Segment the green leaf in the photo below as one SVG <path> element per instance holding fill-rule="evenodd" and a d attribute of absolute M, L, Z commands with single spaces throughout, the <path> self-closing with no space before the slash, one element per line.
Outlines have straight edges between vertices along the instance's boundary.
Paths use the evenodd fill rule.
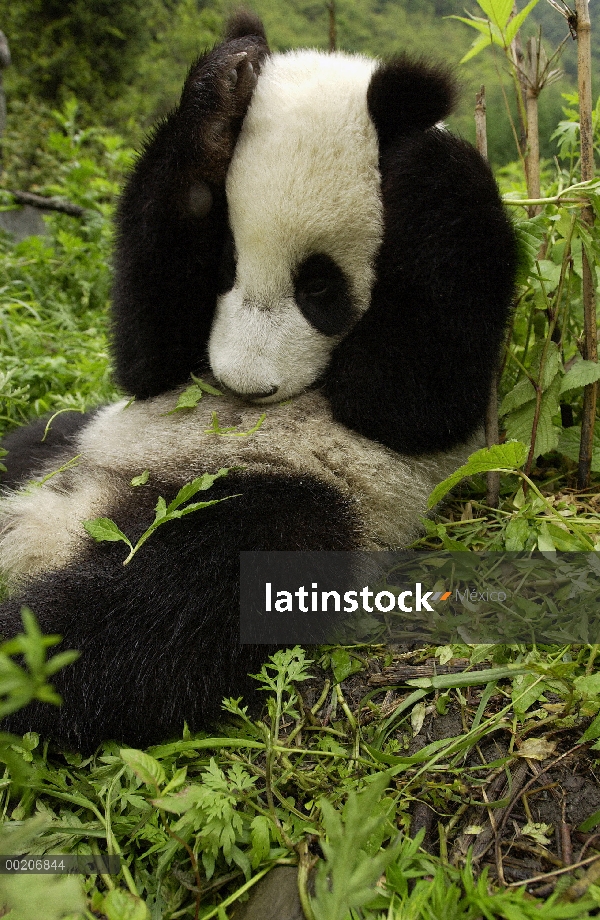
<path fill-rule="evenodd" d="M 530 402 L 535 399 L 536 394 L 534 386 L 528 378 L 522 378 L 506 395 L 502 401 L 498 411 L 501 417 L 506 415 L 522 405 Z"/>
<path fill-rule="evenodd" d="M 582 822 L 577 828 L 578 831 L 585 833 L 592 831 L 600 822 L 600 811 L 596 811 Z M 586 737 L 587 731 L 582 738 L 582 740 L 591 740 Z M 599 721 L 600 717 L 599 717 L 591 724 L 594 725 Z M 591 725 L 588 731 L 593 727 Z M 597 735 L 592 736 L 597 738 Z"/>
<path fill-rule="evenodd" d="M 553 422 L 553 418 L 559 410 L 560 377 L 556 376 L 548 390 L 542 395 L 536 435 L 535 456 L 543 455 L 557 447 L 560 430 Z M 518 409 L 508 416 L 505 421 L 507 436 L 523 443 L 530 443 L 535 409 L 535 400 Z"/>
<path fill-rule="evenodd" d="M 581 738 L 581 741 L 584 742 L 594 740 L 600 738 L 600 714 L 598 714 L 593 720 L 584 733 Z"/>
<path fill-rule="evenodd" d="M 544 523 L 546 532 L 552 540 L 557 551 L 564 552 L 581 552 L 589 550 L 589 545 L 581 540 L 577 535 L 572 533 L 555 523 L 549 521 Z"/>
<path fill-rule="evenodd" d="M 547 220 L 542 214 L 533 218 L 514 222 L 514 228 L 517 239 L 517 284 L 527 284 L 529 276 L 533 270 L 538 253 L 547 233 Z"/>
<path fill-rule="evenodd" d="M 108 920 L 150 920 L 150 913 L 145 903 L 139 898 L 121 889 L 115 888 L 107 893 L 104 897 L 102 904 L 102 911 Z"/>
<path fill-rule="evenodd" d="M 76 661 L 80 656 L 80 652 L 75 650 L 71 650 L 58 653 L 46 662 L 45 667 L 45 673 L 48 678 L 58 671 Z"/>
<path fill-rule="evenodd" d="M 487 47 L 492 44 L 492 38 L 490 37 L 482 36 L 474 41 L 469 52 L 462 57 L 459 63 L 463 64 L 469 61 Z"/>
<path fill-rule="evenodd" d="M 508 22 L 514 5 L 513 0 L 477 0 L 479 6 L 486 15 L 497 28 L 503 32 Z"/>
<path fill-rule="evenodd" d="M 597 362 L 586 360 L 577 360 L 565 375 L 562 380 L 560 392 L 563 393 L 573 389 L 579 388 L 600 380 L 600 366 Z"/>
<path fill-rule="evenodd" d="M 359 794 L 351 791 L 341 816 L 325 798 L 319 801 L 327 839 L 320 842 L 326 858 L 318 867 L 315 882 L 315 898 L 311 899 L 315 920 L 347 920 L 351 912 L 369 903 L 377 894 L 375 886 L 382 873 L 396 856 L 400 842 L 374 854 L 366 851 L 369 841 L 387 820 L 387 809 L 377 808 L 377 803 L 389 782 L 389 774 L 380 772 L 373 778 L 364 791 Z"/>
<path fill-rule="evenodd" d="M 502 445 L 497 445 L 477 451 L 468 458 L 467 462 L 436 487 L 429 497 L 428 508 L 432 508 L 459 482 L 465 477 L 488 471 L 512 471 L 521 467 L 527 458 L 528 449 L 524 443 L 510 441 Z"/>
<path fill-rule="evenodd" d="M 203 391 L 201 387 L 196 384 L 194 384 L 185 389 L 179 396 L 176 406 L 165 415 L 169 415 L 182 410 L 192 409 L 195 408 L 202 397 Z"/>
<path fill-rule="evenodd" d="M 270 832 L 271 822 L 269 818 L 260 815 L 253 818 L 251 825 L 252 863 L 255 867 L 263 860 L 269 856 L 270 848 Z"/>
<path fill-rule="evenodd" d="M 211 395 L 216 396 L 222 396 L 224 395 L 221 391 L 197 377 L 193 374 L 190 375 L 192 379 L 198 386 L 201 390 Z"/>
<path fill-rule="evenodd" d="M 471 16 L 468 18 L 456 15 L 452 15 L 447 17 L 447 18 L 459 21 L 475 29 L 485 35 L 489 40 L 490 34 L 490 25 L 489 20 L 479 17 Z"/>
<path fill-rule="evenodd" d="M 581 435 L 581 426 L 573 426 L 560 432 L 559 440 L 557 449 L 565 456 L 577 463 L 579 459 L 579 455 Z M 600 472 L 600 434 L 594 431 L 592 462 L 591 468 L 593 472 Z"/>
<path fill-rule="evenodd" d="M 171 779 L 163 791 L 163 795 L 165 795 L 182 785 L 185 781 L 187 776 L 187 766 L 183 766 L 175 771 Z"/>
<path fill-rule="evenodd" d="M 215 474 L 203 474 L 183 486 L 178 492 L 176 496 L 170 503 L 166 509 L 166 513 L 171 513 L 186 501 L 190 499 L 200 491 L 205 491 L 212 487 L 215 481 L 227 475 L 230 468 L 222 468 Z"/>
<path fill-rule="evenodd" d="M 593 674 L 577 677 L 573 682 L 577 691 L 587 697 L 600 700 L 600 673 L 593 673 Z"/>
<path fill-rule="evenodd" d="M 151 800 L 152 805 L 165 811 L 179 815 L 184 814 L 194 807 L 203 796 L 204 792 L 201 786 L 189 786 L 184 789 L 176 793 L 167 794 Z"/>
<path fill-rule="evenodd" d="M 121 749 L 119 752 L 121 758 L 145 784 L 154 787 L 160 787 L 165 784 L 166 778 L 164 770 L 160 763 L 154 758 L 145 752 L 135 749 Z"/>
<path fill-rule="evenodd" d="M 165 499 L 161 496 L 159 496 L 155 509 L 155 524 L 161 521 L 167 516 L 167 508 Z"/>
<path fill-rule="evenodd" d="M 556 552 L 557 547 L 556 546 L 549 531 L 547 522 L 542 522 L 538 528 L 538 537 L 537 541 L 538 549 L 542 552 Z"/>
<path fill-rule="evenodd" d="M 225 436 L 246 437 L 256 432 L 262 425 L 266 418 L 266 413 L 262 414 L 254 425 L 248 431 L 235 431 L 235 426 L 223 428 L 219 424 L 217 413 L 213 411 L 211 415 L 211 427 L 205 430 L 205 434 L 215 434 Z"/>
<path fill-rule="evenodd" d="M 542 260 L 538 260 L 538 263 L 540 275 L 546 286 L 547 290 L 554 290 L 559 284 L 562 271 L 561 265 L 547 259 Z"/>
<path fill-rule="evenodd" d="M 505 530 L 505 548 L 507 551 L 518 552 L 523 551 L 532 530 L 528 522 L 524 517 L 516 516 L 509 520 Z"/>
<path fill-rule="evenodd" d="M 558 374 L 562 372 L 562 364 L 560 352 L 557 344 L 553 342 L 549 342 L 546 352 L 546 359 L 543 368 L 540 382 L 542 390 L 545 392 L 553 382 Z"/>
<path fill-rule="evenodd" d="M 240 497 L 241 493 L 237 493 L 237 494 L 225 496 L 219 499 L 202 502 L 193 503 L 180 510 L 173 512 L 171 516 L 174 518 L 180 518 L 188 514 L 228 500 L 236 497 Z"/>
<path fill-rule="evenodd" d="M 526 7 L 517 14 L 508 24 L 505 31 L 505 39 L 507 46 L 511 44 L 520 28 L 523 23 L 540 0 L 530 0 Z"/>
<path fill-rule="evenodd" d="M 339 648 L 331 653 L 331 663 L 334 676 L 336 683 L 340 683 L 353 673 L 356 673 L 362 669 L 362 664 L 344 648 Z"/>
<path fill-rule="evenodd" d="M 82 524 L 87 533 L 91 536 L 98 542 L 117 542 L 121 541 L 132 547 L 129 540 L 112 520 L 107 518 L 98 518 L 83 521 Z"/>
<path fill-rule="evenodd" d="M 135 477 L 131 480 L 131 486 L 136 487 L 141 486 L 147 484 L 149 477 L 149 470 L 146 469 L 139 475 Z"/>

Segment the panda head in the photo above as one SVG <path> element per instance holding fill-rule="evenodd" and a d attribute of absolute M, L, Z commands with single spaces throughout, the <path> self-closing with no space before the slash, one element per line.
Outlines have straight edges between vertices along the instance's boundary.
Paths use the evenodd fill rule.
<path fill-rule="evenodd" d="M 246 398 L 264 403 L 290 398 L 323 378 L 335 349 L 370 307 L 377 256 L 385 232 L 380 169 L 380 135 L 394 138 L 444 115 L 452 103 L 453 86 L 445 74 L 399 60 L 387 68 L 361 56 L 303 51 L 270 56 L 263 65 L 227 176 L 226 188 L 231 236 L 227 245 L 223 289 L 217 301 L 208 350 L 212 372 L 225 387 Z M 415 94 L 424 80 L 428 83 L 424 112 L 406 103 L 406 89 Z M 393 100 L 392 112 L 385 107 Z"/>
<path fill-rule="evenodd" d="M 337 421 L 400 452 L 417 455 L 443 450 L 467 440 L 482 423 L 512 298 L 516 257 L 514 237 L 489 168 L 473 148 L 437 125 L 453 108 L 457 86 L 447 68 L 402 57 L 383 63 L 355 55 L 298 51 L 270 55 L 260 21 L 244 13 L 230 24 L 225 41 L 192 67 L 179 108 L 156 132 L 124 193 L 120 209 L 113 320 L 116 378 L 135 396 L 148 397 L 185 383 L 190 374 L 211 370 L 221 386 L 245 400 L 262 404 L 285 400 L 319 385 Z M 191 106 L 196 77 L 235 67 L 233 87 L 250 78 L 239 63 L 246 51 L 255 55 L 254 81 L 243 112 L 227 123 L 218 110 L 229 90 L 205 88 Z M 214 148 L 230 146 L 231 155 L 220 174 L 196 138 L 215 140 Z"/>
<path fill-rule="evenodd" d="M 263 402 L 281 400 L 297 394 L 320 378 L 328 365 L 334 348 L 369 307 L 375 263 L 383 232 L 377 134 L 368 112 L 366 98 L 374 63 L 364 58 L 306 52 L 272 56 L 263 66 L 227 176 L 226 189 L 231 234 L 227 280 L 232 285 L 219 296 L 209 341 L 209 357 L 212 370 L 222 384 L 243 396 Z"/>

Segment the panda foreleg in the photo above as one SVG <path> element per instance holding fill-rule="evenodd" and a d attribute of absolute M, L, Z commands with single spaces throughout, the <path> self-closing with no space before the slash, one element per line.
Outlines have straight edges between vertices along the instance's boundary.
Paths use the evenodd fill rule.
<path fill-rule="evenodd" d="M 205 352 L 220 284 L 219 273 L 228 231 L 225 177 L 267 47 L 263 35 L 246 35 L 224 43 L 199 59 L 189 72 L 178 107 L 158 126 L 137 163 L 124 190 L 117 213 L 117 241 L 113 298 L 113 353 L 117 381 L 131 394 L 147 399 L 187 381 L 190 371 L 201 371 L 206 361 Z"/>

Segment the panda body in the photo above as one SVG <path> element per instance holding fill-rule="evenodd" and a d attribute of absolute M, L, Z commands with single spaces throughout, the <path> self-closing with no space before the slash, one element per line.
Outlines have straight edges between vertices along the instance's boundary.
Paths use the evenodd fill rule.
<path fill-rule="evenodd" d="M 143 525 L 142 513 L 134 510 L 152 508 L 159 493 L 169 502 L 184 484 L 210 470 L 233 469 L 239 488 L 258 490 L 277 477 L 328 488 L 354 521 L 351 536 L 340 530 L 337 548 L 370 550 L 397 549 L 410 543 L 418 535 L 428 495 L 436 484 L 456 469 L 477 446 L 477 439 L 444 454 L 418 458 L 403 456 L 334 422 L 327 401 L 318 390 L 305 393 L 288 403 L 271 405 L 259 429 L 247 436 L 260 418 L 260 410 L 234 397 L 205 396 L 196 409 L 170 414 L 177 402 L 177 390 L 144 402 L 129 404 L 126 400 L 100 410 L 73 442 L 69 451 L 38 472 L 42 478 L 77 456 L 77 465 L 53 476 L 43 486 L 13 493 L 0 504 L 0 557 L 3 571 L 14 583 L 69 566 L 100 552 L 86 534 L 81 522 L 102 517 L 120 520 L 126 534 L 137 517 Z M 294 504 L 281 507 L 281 528 L 294 521 Z M 145 470 L 151 471 L 148 486 L 134 488 L 130 481 Z M 221 430 L 235 429 L 222 435 L 210 431 L 214 412 Z M 234 505 L 222 509 L 225 515 L 237 516 Z M 235 492 L 224 478 L 225 492 Z M 124 559 L 127 552 L 121 544 L 119 551 Z M 252 523 L 247 538 L 251 547 Z M 154 519 L 148 510 L 147 525 Z M 332 536 L 336 529 L 332 516 Z"/>
<path fill-rule="evenodd" d="M 0 503 L 0 569 L 9 579 L 13 594 L 0 607 L 0 631 L 8 636 L 18 631 L 22 604 L 34 610 L 44 632 L 62 634 L 64 647 L 80 649 L 81 659 L 54 679 L 65 701 L 60 710 L 37 703 L 12 717 L 6 727 L 14 731 L 34 730 L 85 751 L 108 737 L 143 746 L 179 734 L 185 719 L 194 731 L 217 719 L 222 697 L 248 693 L 266 649 L 239 644 L 239 552 L 247 550 L 339 550 L 400 548 L 416 537 L 431 489 L 460 465 L 476 446 L 514 288 L 515 241 L 490 171 L 472 148 L 435 125 L 451 108 L 455 88 L 446 71 L 403 59 L 385 65 L 357 56 L 296 52 L 270 56 L 260 22 L 243 13 L 233 20 L 224 42 L 193 65 L 177 109 L 157 128 L 126 184 L 117 218 L 116 278 L 113 296 L 113 355 L 117 380 L 134 397 L 81 417 L 58 416 L 42 447 L 40 422 L 8 436 L 6 495 Z M 134 544 L 152 523 L 159 496 L 168 502 L 194 477 L 228 469 L 202 497 L 223 500 L 158 528 L 125 567 L 123 543 L 94 543 L 81 522 L 110 517 Z M 225 390 L 222 396 L 205 394 L 194 409 L 173 411 L 191 372 Z M 146 485 L 130 482 L 148 469 Z"/>

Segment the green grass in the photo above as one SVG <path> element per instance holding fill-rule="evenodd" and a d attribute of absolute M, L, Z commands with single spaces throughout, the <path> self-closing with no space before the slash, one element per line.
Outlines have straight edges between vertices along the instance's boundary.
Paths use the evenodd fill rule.
<path fill-rule="evenodd" d="M 561 872 L 551 827 L 537 816 L 536 791 L 558 782 L 565 759 L 574 772 L 591 769 L 594 755 L 585 751 L 600 733 L 599 718 L 584 735 L 590 716 L 600 709 L 599 680 L 593 673 L 595 649 L 582 649 L 575 657 L 566 649 L 478 647 L 426 649 L 394 659 L 384 648 L 325 649 L 311 662 L 300 648 L 276 654 L 256 677 L 268 694 L 262 718 L 252 720 L 238 700 L 226 702 L 223 731 L 217 736 L 189 735 L 143 752 L 104 744 L 93 757 L 51 753 L 35 734 L 1 741 L 0 756 L 10 764 L 0 787 L 0 851 L 38 854 L 118 854 L 122 860 L 119 875 L 90 875 L 60 887 L 51 876 L 35 876 L 36 898 L 31 898 L 31 878 L 0 877 L 0 898 L 21 906 L 21 920 L 39 920 L 41 902 L 45 920 L 64 916 L 105 916 L 110 920 L 133 918 L 225 917 L 264 874 L 277 865 L 317 866 L 315 896 L 303 891 L 308 917 L 316 920 L 455 919 L 592 918 L 600 908 L 600 891 L 589 876 L 575 886 L 584 869 Z M 0 648 L 0 695 L 6 710 L 20 693 L 48 696 L 45 681 L 55 668 L 45 665 L 40 636 L 29 619 L 26 638 Z M 549 887 L 542 898 L 531 897 L 511 876 L 513 847 L 523 856 L 535 857 L 545 870 L 531 888 Z M 469 690 L 461 673 L 418 690 L 409 675 L 418 663 L 440 672 L 460 654 L 472 670 Z M 402 668 L 406 676 L 394 679 L 396 690 L 373 689 L 364 667 Z M 462 732 L 428 742 L 426 733 L 453 714 L 462 724 Z M 27 653 L 31 676 L 7 677 L 8 653 Z M 415 804 L 430 808 L 427 849 L 423 848 L 425 827 L 415 833 Z M 498 839 L 496 854 L 476 851 L 479 834 Z M 587 833 L 600 823 L 598 812 L 581 825 Z M 536 766 L 540 780 L 527 770 L 523 756 Z M 591 839 L 587 857 L 598 854 Z"/>
<path fill-rule="evenodd" d="M 13 247 L 7 238 L 0 239 L 0 377 L 0 433 L 29 417 L 63 409 L 81 410 L 112 398 L 116 393 L 109 374 L 107 336 L 110 273 L 107 264 L 107 241 L 103 240 L 101 227 L 68 226 L 76 219 L 59 216 L 46 218 L 51 227 L 49 239 L 32 237 Z"/>

